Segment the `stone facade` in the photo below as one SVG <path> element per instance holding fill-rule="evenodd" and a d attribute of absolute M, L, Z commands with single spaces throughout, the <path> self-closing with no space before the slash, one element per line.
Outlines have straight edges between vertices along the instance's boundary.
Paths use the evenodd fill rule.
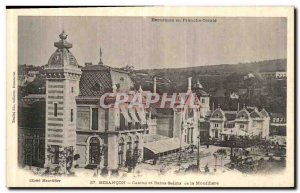
<path fill-rule="evenodd" d="M 50 58 L 48 63 L 45 68 L 46 76 L 46 118 L 45 141 L 45 166 L 51 168 L 56 167 L 60 168 L 60 172 L 65 173 L 66 165 L 65 156 L 63 155 L 69 156 L 70 150 L 72 153 L 75 149 L 76 143 L 76 111 L 77 113 L 75 97 L 79 94 L 79 82 L 81 73 L 76 60 L 69 50 L 73 46 L 66 41 L 67 36 L 63 31 L 60 35 L 60 40 L 54 44 L 57 49 Z"/>

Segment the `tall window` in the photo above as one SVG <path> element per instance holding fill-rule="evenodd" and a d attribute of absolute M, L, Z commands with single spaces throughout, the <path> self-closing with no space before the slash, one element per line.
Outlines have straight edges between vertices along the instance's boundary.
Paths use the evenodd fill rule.
<path fill-rule="evenodd" d="M 187 143 L 190 143 L 190 128 L 188 128 L 187 131 Z"/>
<path fill-rule="evenodd" d="M 191 128 L 191 143 L 193 143 L 193 130 L 195 129 Z"/>
<path fill-rule="evenodd" d="M 240 128 L 243 129 L 244 127 L 243 123 L 242 125 L 241 123 Z"/>
<path fill-rule="evenodd" d="M 219 136 L 219 134 L 217 130 L 215 132 L 215 138 L 218 138 Z"/>
<path fill-rule="evenodd" d="M 92 130 L 98 130 L 98 108 L 92 108 Z"/>
<path fill-rule="evenodd" d="M 71 122 L 73 122 L 73 109 L 71 109 Z"/>
<path fill-rule="evenodd" d="M 57 103 L 54 103 L 54 116 L 57 117 Z"/>
<path fill-rule="evenodd" d="M 75 92 L 74 91 L 74 88 L 72 86 L 71 88 L 71 93 Z"/>
<path fill-rule="evenodd" d="M 202 103 L 205 103 L 205 99 L 203 97 L 202 99 Z"/>
<path fill-rule="evenodd" d="M 121 112 L 120 114 L 120 130 L 124 130 L 125 128 L 125 118 Z"/>
<path fill-rule="evenodd" d="M 90 144 L 89 154 L 90 160 L 90 164 L 99 164 L 100 162 L 100 142 L 98 138 L 94 137 L 92 138 L 91 138 L 90 142 L 89 146 Z"/>
<path fill-rule="evenodd" d="M 108 126 L 109 114 L 109 110 L 107 109 L 105 109 L 105 130 L 108 130 Z"/>
<path fill-rule="evenodd" d="M 122 137 L 119 141 L 119 145 L 118 149 L 119 159 L 118 158 L 119 161 L 118 162 L 119 166 L 122 166 L 124 161 L 123 156 L 124 158 L 124 140 Z"/>

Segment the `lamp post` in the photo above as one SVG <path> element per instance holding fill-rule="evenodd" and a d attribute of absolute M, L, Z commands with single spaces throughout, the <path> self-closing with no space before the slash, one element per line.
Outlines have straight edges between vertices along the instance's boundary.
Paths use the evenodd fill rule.
<path fill-rule="evenodd" d="M 198 117 L 198 136 L 197 137 L 198 141 L 197 144 L 198 142 L 197 147 L 197 168 L 200 172 L 201 171 L 200 164 L 200 136 L 201 138 L 200 133 L 200 120 Z"/>
<path fill-rule="evenodd" d="M 181 117 L 181 121 L 180 136 L 180 144 L 179 155 L 178 160 L 180 165 L 181 157 L 181 155 L 182 151 L 181 153 L 182 147 L 182 133 L 184 129 L 184 124 L 183 113 L 182 111 Z"/>

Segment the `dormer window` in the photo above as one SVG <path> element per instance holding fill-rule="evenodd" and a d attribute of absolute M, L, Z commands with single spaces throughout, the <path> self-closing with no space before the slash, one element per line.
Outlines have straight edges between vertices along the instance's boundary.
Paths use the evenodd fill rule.
<path fill-rule="evenodd" d="M 98 83 L 95 83 L 93 87 L 92 86 L 92 90 L 96 91 L 100 91 L 101 87 L 102 86 Z"/>

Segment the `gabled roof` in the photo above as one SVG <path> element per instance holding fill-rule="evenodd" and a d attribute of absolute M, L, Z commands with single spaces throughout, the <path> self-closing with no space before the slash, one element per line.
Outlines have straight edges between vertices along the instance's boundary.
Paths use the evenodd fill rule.
<path fill-rule="evenodd" d="M 250 117 L 253 118 L 261 118 L 261 116 L 258 112 L 254 111 L 251 113 L 250 112 Z"/>
<path fill-rule="evenodd" d="M 216 110 L 212 112 L 211 117 L 212 118 L 222 119 L 226 118 L 225 115 L 224 111 L 220 108 L 217 108 Z"/>
<path fill-rule="evenodd" d="M 260 112 L 263 117 L 269 117 L 269 115 L 267 111 L 263 108 Z"/>
<path fill-rule="evenodd" d="M 254 110 L 254 111 L 250 113 L 250 117 L 253 118 L 262 118 L 262 116 L 258 111 Z"/>
<path fill-rule="evenodd" d="M 246 108 L 244 107 L 243 109 L 238 112 L 237 117 L 238 118 L 249 119 L 250 118 L 250 114 Z M 245 115 L 247 116 L 242 116 Z"/>

